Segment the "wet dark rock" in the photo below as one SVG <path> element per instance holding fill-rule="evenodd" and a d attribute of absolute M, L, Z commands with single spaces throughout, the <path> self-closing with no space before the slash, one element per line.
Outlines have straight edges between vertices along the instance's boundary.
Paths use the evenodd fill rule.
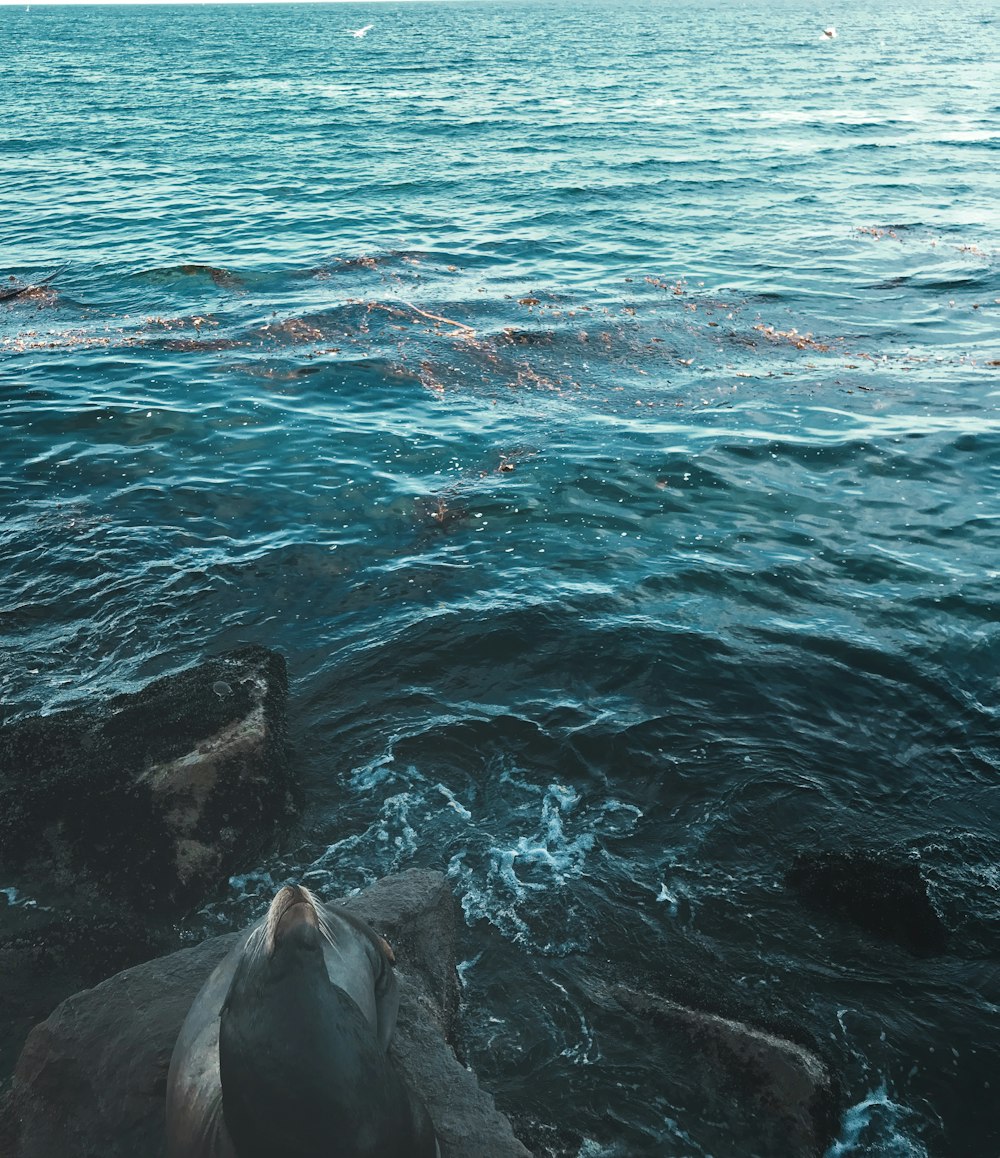
<path fill-rule="evenodd" d="M 601 1003 L 614 1002 L 631 1016 L 634 1039 L 655 1038 L 659 1049 L 668 1040 L 683 1061 L 683 1081 L 691 1096 L 686 1100 L 701 1107 L 698 1121 L 685 1121 L 686 1128 L 709 1152 L 721 1155 L 752 1155 L 756 1158 L 820 1158 L 832 1139 L 837 1119 L 836 1085 L 821 1058 L 801 1045 L 739 1021 L 696 1010 L 657 995 L 614 984 L 606 989 Z"/>
<path fill-rule="evenodd" d="M 74 911 L 58 914 L 43 910 L 30 913 L 16 932 L 0 941 L 0 973 L 7 979 L 20 970 L 37 974 L 71 969 L 84 985 L 92 985 L 122 968 L 157 955 L 165 949 L 162 933 L 148 926 L 144 920 L 125 911 L 110 912 L 106 907 L 81 904 Z"/>
<path fill-rule="evenodd" d="M 580 1133 L 548 1123 L 544 1123 L 526 1115 L 513 1115 L 512 1120 L 517 1136 L 526 1144 L 534 1158 L 579 1158 L 585 1139 Z"/>
<path fill-rule="evenodd" d="M 117 971 L 165 952 L 169 945 L 167 936 L 126 911 L 112 912 L 105 906 L 79 903 L 71 911 L 55 913 L 43 909 L 25 914 L 12 930 L 4 929 L 0 945 L 0 1053 L 0 1090 L 5 1085 L 17 1055 L 31 1026 L 49 1013 L 58 1002 L 74 991 L 93 985 Z"/>
<path fill-rule="evenodd" d="M 158 1158 L 163 1154 L 165 1081 L 173 1044 L 187 1010 L 208 975 L 238 936 L 232 933 L 132 968 L 64 1001 L 47 1020 L 34 1028 L 18 1061 L 13 1087 L 0 1112 L 0 1153 L 13 1158 Z M 361 894 L 341 902 L 367 920 L 393 944 L 403 995 L 393 1052 L 407 1078 L 424 1098 L 442 1141 L 443 1158 L 531 1158 L 514 1136 L 509 1123 L 448 1045 L 458 1014 L 458 986 L 454 963 L 458 923 L 457 904 L 442 874 L 412 870 L 378 882 Z"/>
<path fill-rule="evenodd" d="M 644 981 L 633 985 L 592 976 L 582 979 L 584 990 L 600 1017 L 602 1037 L 628 1043 L 628 1054 L 639 1057 L 647 1053 L 665 1059 L 660 1088 L 650 1088 L 651 1105 L 665 1102 L 678 1108 L 678 1126 L 688 1136 L 692 1149 L 721 1158 L 821 1158 L 834 1138 L 840 1106 L 840 1085 L 816 1052 L 786 1034 L 694 1007 L 644 987 Z M 660 1146 L 652 1141 L 648 1147 L 633 1146 L 636 1158 L 659 1155 Z M 548 1152 L 557 1158 L 569 1158 L 566 1150 L 553 1145 Z M 614 1133 L 602 1139 L 614 1150 Z M 799 1026 L 794 1036 L 804 1037 Z"/>
<path fill-rule="evenodd" d="M 208 276 L 217 287 L 224 288 L 241 288 L 244 284 L 240 278 L 229 270 L 202 264 L 186 264 L 178 267 L 181 273 L 188 276 Z"/>
<path fill-rule="evenodd" d="M 947 931 L 931 901 L 918 859 L 904 851 L 848 849 L 840 851 L 809 851 L 798 854 L 787 876 L 787 883 L 813 908 L 851 922 L 867 932 L 895 942 L 916 953 L 937 953 L 946 949 Z"/>
<path fill-rule="evenodd" d="M 124 900 L 137 911 L 171 908 L 199 896 L 260 851 L 292 808 L 292 792 L 285 750 L 286 671 L 283 658 L 271 650 L 251 645 L 154 682 L 137 693 L 116 696 L 100 704 L 26 719 L 0 728 L 0 867 L 21 871 L 34 882 L 51 882 L 73 891 L 90 891 Z"/>

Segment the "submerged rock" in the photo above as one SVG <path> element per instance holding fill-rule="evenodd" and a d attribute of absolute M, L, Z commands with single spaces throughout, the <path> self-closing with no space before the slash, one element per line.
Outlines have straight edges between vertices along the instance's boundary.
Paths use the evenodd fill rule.
<path fill-rule="evenodd" d="M 231 934 L 132 968 L 66 1000 L 30 1034 L 17 1065 L 13 1087 L 0 1113 L 0 1152 L 13 1158 L 160 1158 L 164 1145 L 164 1097 L 169 1060 L 179 1028 L 201 986 L 239 934 Z M 457 904 L 442 874 L 414 870 L 380 881 L 361 894 L 339 902 L 368 921 L 393 944 L 401 990 L 401 1006 L 392 1050 L 404 1073 L 426 1103 L 441 1140 L 443 1158 L 531 1158 L 489 1096 L 459 1062 L 447 1041 L 453 1037 L 458 1011 L 458 987 L 456 971 Z"/>
<path fill-rule="evenodd" d="M 0 867 L 25 870 L 34 881 L 56 881 L 75 889 L 92 885 L 100 894 L 125 900 L 137 911 L 168 908 L 194 899 L 259 852 L 291 809 L 292 795 L 285 750 L 286 670 L 280 654 L 251 645 L 154 682 L 137 693 L 116 696 L 100 704 L 31 718 L 0 728 Z"/>
<path fill-rule="evenodd" d="M 646 1040 L 659 1052 L 666 1045 L 679 1061 L 678 1069 L 664 1076 L 665 1089 L 656 1092 L 698 1110 L 684 1117 L 683 1126 L 704 1153 L 745 1158 L 821 1158 L 835 1134 L 838 1103 L 836 1083 L 822 1060 L 812 1051 L 788 1039 L 739 1021 L 694 1009 L 654 993 L 606 982 L 590 982 L 586 987 L 595 1004 L 624 1016 L 617 1029 L 640 1049 Z"/>
<path fill-rule="evenodd" d="M 931 902 L 918 860 L 905 852 L 849 849 L 801 852 L 787 875 L 787 883 L 812 907 L 853 923 L 868 932 L 893 941 L 916 953 L 934 953 L 944 951 L 947 941 L 947 930 Z"/>
<path fill-rule="evenodd" d="M 825 1152 L 836 1122 L 833 1080 L 822 1061 L 814 1053 L 795 1043 L 738 1021 L 694 1010 L 656 996 L 618 986 L 612 991 L 622 1006 L 662 1032 L 673 1034 L 687 1050 L 690 1077 L 701 1083 L 711 1104 L 711 1116 L 727 1123 L 727 1132 L 736 1143 L 735 1152 L 780 1158 L 816 1158 Z"/>

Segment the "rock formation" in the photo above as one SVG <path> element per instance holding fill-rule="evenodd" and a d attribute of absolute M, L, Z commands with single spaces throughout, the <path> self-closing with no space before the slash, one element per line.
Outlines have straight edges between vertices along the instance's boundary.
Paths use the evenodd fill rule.
<path fill-rule="evenodd" d="M 198 990 L 238 934 L 229 934 L 132 968 L 69 998 L 31 1032 L 17 1065 L 13 1086 L 0 1113 L 0 1153 L 19 1158 L 161 1158 L 164 1144 L 164 1098 L 167 1069 L 177 1032 Z M 442 1158 L 531 1158 L 472 1073 L 459 1063 L 448 1041 L 454 1039 L 459 997 L 455 961 L 459 908 L 442 874 L 412 870 L 380 881 L 362 893 L 340 902 L 365 919 L 393 944 L 401 986 L 401 1005 L 392 1052 L 407 1078 L 424 1098 L 442 1142 Z"/>
<path fill-rule="evenodd" d="M 187 903 L 215 886 L 239 864 L 251 861 L 289 812 L 293 798 L 285 754 L 286 671 L 280 654 L 252 645 L 155 681 L 137 693 L 116 696 L 96 705 L 25 719 L 0 729 L 0 867 L 25 871 L 34 882 L 53 879 L 76 890 L 90 885 L 142 912 Z"/>
<path fill-rule="evenodd" d="M 659 1051 L 666 1044 L 681 1064 L 665 1080 L 664 1094 L 698 1108 L 698 1113 L 684 1117 L 684 1125 L 704 1153 L 752 1155 L 756 1158 L 821 1158 L 832 1140 L 837 1121 L 838 1087 L 825 1064 L 814 1052 L 795 1042 L 738 1020 L 692 1008 L 655 993 L 619 984 L 590 980 L 586 988 L 595 1004 L 616 1014 L 617 1031 L 640 1052 L 648 1040 Z"/>
<path fill-rule="evenodd" d="M 917 858 L 905 851 L 848 849 L 809 851 L 798 854 L 786 881 L 810 907 L 850 922 L 872 934 L 895 942 L 917 954 L 941 953 L 947 945 L 947 930 L 932 903 Z"/>

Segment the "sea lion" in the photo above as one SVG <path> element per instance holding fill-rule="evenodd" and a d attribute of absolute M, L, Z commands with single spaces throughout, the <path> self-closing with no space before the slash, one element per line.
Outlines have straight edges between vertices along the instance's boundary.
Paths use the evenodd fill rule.
<path fill-rule="evenodd" d="M 199 992 L 182 1026 L 172 1055 L 167 1086 L 167 1158 L 440 1158 L 435 1131 L 424 1106 L 406 1086 L 387 1053 L 394 1031 L 400 996 L 389 945 L 360 920 L 338 906 L 323 904 L 304 886 L 285 886 L 276 894 L 264 919 L 245 931 Z"/>

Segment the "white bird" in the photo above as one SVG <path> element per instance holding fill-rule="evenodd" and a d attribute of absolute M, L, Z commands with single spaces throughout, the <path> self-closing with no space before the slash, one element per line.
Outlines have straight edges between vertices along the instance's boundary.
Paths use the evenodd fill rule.
<path fill-rule="evenodd" d="M 837 37 L 837 32 L 835 26 L 830 26 L 824 29 L 823 34 L 826 38 L 832 39 Z"/>
<path fill-rule="evenodd" d="M 356 38 L 363 38 L 373 27 L 372 23 L 365 26 L 356 30 L 351 31 L 351 35 Z"/>

